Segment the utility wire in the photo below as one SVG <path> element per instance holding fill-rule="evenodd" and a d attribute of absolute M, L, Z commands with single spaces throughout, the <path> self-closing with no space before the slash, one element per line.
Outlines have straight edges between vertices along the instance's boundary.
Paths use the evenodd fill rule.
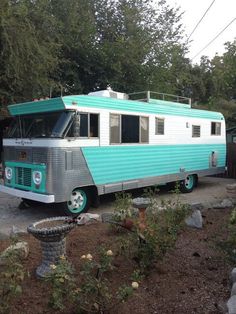
<path fill-rule="evenodd" d="M 231 19 L 231 22 L 226 25 L 213 39 L 205 46 L 192 58 L 192 60 L 196 58 L 199 54 L 209 46 L 223 33 L 236 19 L 235 17 L 232 21 Z"/>
<path fill-rule="evenodd" d="M 212 6 L 216 0 L 213 0 L 210 5 L 205 12 L 201 18 L 196 25 L 193 30 L 190 34 L 187 39 L 187 43 L 188 43 L 190 38 L 193 34 L 199 25 L 202 21 L 205 16 Z"/>

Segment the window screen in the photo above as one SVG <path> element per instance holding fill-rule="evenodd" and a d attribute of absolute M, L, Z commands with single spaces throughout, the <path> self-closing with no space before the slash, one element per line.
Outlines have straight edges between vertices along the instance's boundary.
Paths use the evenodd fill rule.
<path fill-rule="evenodd" d="M 221 135 L 221 123 L 219 122 L 211 122 L 211 135 Z"/>
<path fill-rule="evenodd" d="M 110 143 L 120 143 L 120 115 L 115 114 L 111 114 L 110 117 Z"/>
<path fill-rule="evenodd" d="M 156 118 L 155 121 L 155 134 L 158 135 L 164 135 L 164 119 L 160 118 Z"/>
<path fill-rule="evenodd" d="M 200 126 L 198 125 L 192 125 L 192 137 L 200 137 Z"/>
<path fill-rule="evenodd" d="M 143 143 L 147 143 L 148 142 L 148 138 L 149 122 L 148 117 L 140 117 L 140 125 L 141 141 L 139 142 Z"/>

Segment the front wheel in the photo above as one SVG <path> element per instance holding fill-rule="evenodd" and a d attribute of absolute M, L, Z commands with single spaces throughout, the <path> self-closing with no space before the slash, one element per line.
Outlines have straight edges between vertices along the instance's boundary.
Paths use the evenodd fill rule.
<path fill-rule="evenodd" d="M 77 216 L 81 214 L 82 213 L 86 213 L 90 206 L 90 194 L 88 189 L 82 188 L 77 188 L 72 191 L 68 201 L 63 203 L 59 204 L 60 207 L 66 215 L 71 216 Z"/>
<path fill-rule="evenodd" d="M 180 183 L 180 191 L 183 193 L 188 193 L 192 192 L 194 188 L 197 184 L 197 179 L 196 175 L 188 175 L 184 181 L 183 179 Z"/>

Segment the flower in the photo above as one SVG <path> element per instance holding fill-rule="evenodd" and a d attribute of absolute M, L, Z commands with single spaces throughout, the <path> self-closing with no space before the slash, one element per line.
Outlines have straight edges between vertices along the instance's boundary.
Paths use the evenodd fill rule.
<path fill-rule="evenodd" d="M 74 293 L 78 293 L 82 291 L 80 288 L 76 288 L 74 291 Z"/>
<path fill-rule="evenodd" d="M 139 286 L 138 282 L 132 282 L 132 284 L 131 284 L 133 289 L 138 289 L 139 287 Z"/>
<path fill-rule="evenodd" d="M 54 264 L 51 264 L 50 267 L 50 268 L 54 270 L 58 267 Z"/>
<path fill-rule="evenodd" d="M 69 276 L 67 275 L 66 274 L 64 278 L 67 280 L 69 279 Z"/>
<path fill-rule="evenodd" d="M 60 258 L 61 260 L 65 260 L 66 259 L 65 255 L 61 255 Z"/>
<path fill-rule="evenodd" d="M 93 258 L 91 254 L 87 254 L 86 257 L 87 259 L 91 261 Z"/>
<path fill-rule="evenodd" d="M 107 256 L 113 256 L 113 254 L 112 250 L 108 250 L 106 253 Z"/>
<path fill-rule="evenodd" d="M 82 255 L 81 258 L 82 259 L 86 259 L 86 255 Z"/>

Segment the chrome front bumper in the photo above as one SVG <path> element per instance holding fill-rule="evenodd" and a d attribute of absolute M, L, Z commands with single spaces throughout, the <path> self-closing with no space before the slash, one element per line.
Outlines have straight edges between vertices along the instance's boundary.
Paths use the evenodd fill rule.
<path fill-rule="evenodd" d="M 0 185 L 0 192 L 6 193 L 17 197 L 24 198 L 28 199 L 45 203 L 54 203 L 55 201 L 55 195 L 48 195 L 36 193 L 29 191 L 23 191 L 18 189 L 7 187 L 3 185 Z"/>

